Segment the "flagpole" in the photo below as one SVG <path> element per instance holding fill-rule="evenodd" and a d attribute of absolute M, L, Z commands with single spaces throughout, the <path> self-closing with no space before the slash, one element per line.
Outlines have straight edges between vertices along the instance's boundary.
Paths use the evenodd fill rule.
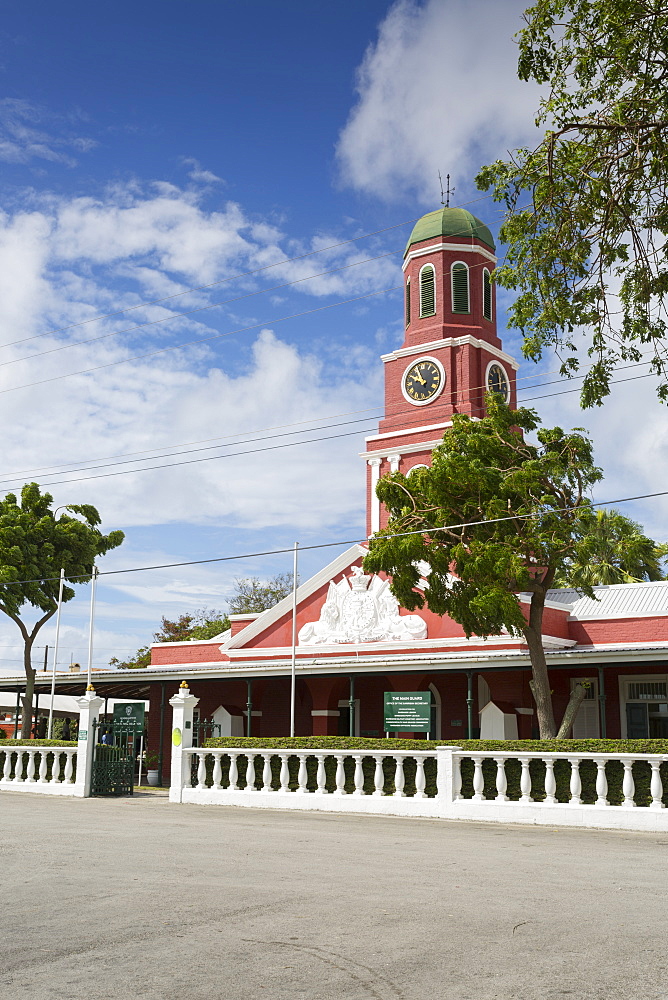
<path fill-rule="evenodd" d="M 292 614 L 292 647 L 291 670 L 290 725 L 290 736 L 294 738 L 295 732 L 295 700 L 296 678 L 296 653 L 297 631 L 297 597 L 298 563 L 298 542 L 294 542 L 294 548 L 293 571 L 293 591 Z"/>
<path fill-rule="evenodd" d="M 96 585 L 98 573 L 98 568 L 94 564 L 91 579 L 91 593 L 90 616 L 89 632 L 88 657 L 87 686 L 88 690 L 92 690 L 92 670 L 93 648 L 94 626 L 94 620 Z"/>
<path fill-rule="evenodd" d="M 60 574 L 56 628 L 55 643 L 53 663 L 51 684 L 50 707 L 48 725 L 48 738 L 52 740 L 53 726 L 53 716 L 55 689 L 56 672 L 59 644 L 59 639 L 61 612 L 64 582 L 64 568 L 61 567 Z"/>

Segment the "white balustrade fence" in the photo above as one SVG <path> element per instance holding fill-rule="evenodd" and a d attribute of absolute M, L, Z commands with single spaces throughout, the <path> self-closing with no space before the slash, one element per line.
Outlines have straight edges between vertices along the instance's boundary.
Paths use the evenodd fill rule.
<path fill-rule="evenodd" d="M 663 799 L 668 800 L 668 755 L 599 754 L 595 753 L 496 751 L 467 751 L 457 747 L 441 747 L 428 751 L 243 748 L 177 748 L 172 758 L 171 801 L 267 808 L 308 809 L 500 822 L 668 831 L 668 814 Z"/>
<path fill-rule="evenodd" d="M 76 795 L 75 785 L 78 747 L 46 747 L 27 744 L 25 745 L 0 745 L 0 789 L 5 789 L 38 793 L 66 795 Z"/>

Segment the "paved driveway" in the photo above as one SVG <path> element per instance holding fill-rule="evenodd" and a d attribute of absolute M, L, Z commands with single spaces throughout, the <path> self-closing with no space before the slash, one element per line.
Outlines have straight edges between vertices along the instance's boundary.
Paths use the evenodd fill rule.
<path fill-rule="evenodd" d="M 565 1000 L 668 999 L 668 838 L 662 835 L 504 827 L 425 820 L 287 813 L 169 804 L 165 798 L 148 794 L 129 799 L 66 800 L 4 791 L 0 793 L 2 902 L 0 960 L 0 994 L 13 1000 L 270 1000 L 367 1000 Z"/>

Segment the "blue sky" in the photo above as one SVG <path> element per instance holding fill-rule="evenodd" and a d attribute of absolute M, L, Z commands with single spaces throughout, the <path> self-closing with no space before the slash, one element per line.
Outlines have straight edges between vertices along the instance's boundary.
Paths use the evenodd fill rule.
<path fill-rule="evenodd" d="M 401 342 L 400 259 L 413 220 L 439 203 L 438 170 L 452 173 L 456 204 L 466 204 L 495 229 L 500 211 L 472 185 L 477 168 L 532 138 L 536 91 L 516 79 L 513 41 L 524 5 L 516 0 L 435 0 L 322 4 L 198 0 L 96 4 L 4 3 L 0 51 L 0 409 L 7 428 L 2 447 L 5 491 L 37 478 L 57 501 L 96 503 L 107 527 L 125 529 L 128 541 L 101 564 L 110 569 L 242 553 L 358 537 L 363 529 L 364 466 L 358 455 L 380 412 L 382 367 L 377 357 Z M 95 665 L 144 645 L 161 619 L 203 606 L 222 608 L 236 576 L 267 576 L 290 567 L 288 556 L 101 579 Z M 664 462 L 664 414 L 645 389 L 623 386 L 602 411 L 582 416 L 574 394 L 535 401 L 546 421 L 589 426 L 608 476 L 601 497 L 649 491 L 652 470 Z M 88 595 L 85 588 L 63 615 L 63 662 L 85 656 Z M 9 670 L 19 648 L 12 623 L 0 623 L 0 670 Z M 296 438 L 307 443 L 210 461 L 128 472 L 204 456 L 282 445 Z M 656 504 L 632 510 L 660 538 L 663 510 Z M 332 550 L 303 557 L 302 576 L 319 569 Z M 529 378 L 557 367 L 547 358 L 540 366 L 522 366 Z M 506 349 L 519 356 L 517 340 L 505 337 Z M 44 630 L 42 642 L 53 642 L 53 628 Z M 627 419 L 642 407 L 643 422 Z"/>

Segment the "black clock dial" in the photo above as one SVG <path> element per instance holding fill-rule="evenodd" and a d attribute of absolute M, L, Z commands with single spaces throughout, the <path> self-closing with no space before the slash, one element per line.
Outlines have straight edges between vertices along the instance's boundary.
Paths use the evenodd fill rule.
<path fill-rule="evenodd" d="M 406 372 L 404 376 L 404 386 L 407 397 L 417 403 L 427 402 L 440 392 L 444 378 L 440 368 L 433 360 L 423 359 L 412 365 Z"/>
<path fill-rule="evenodd" d="M 498 393 L 507 403 L 509 395 L 509 391 L 508 380 L 505 372 L 501 365 L 495 363 L 489 366 L 487 377 L 487 387 L 488 391 Z"/>

